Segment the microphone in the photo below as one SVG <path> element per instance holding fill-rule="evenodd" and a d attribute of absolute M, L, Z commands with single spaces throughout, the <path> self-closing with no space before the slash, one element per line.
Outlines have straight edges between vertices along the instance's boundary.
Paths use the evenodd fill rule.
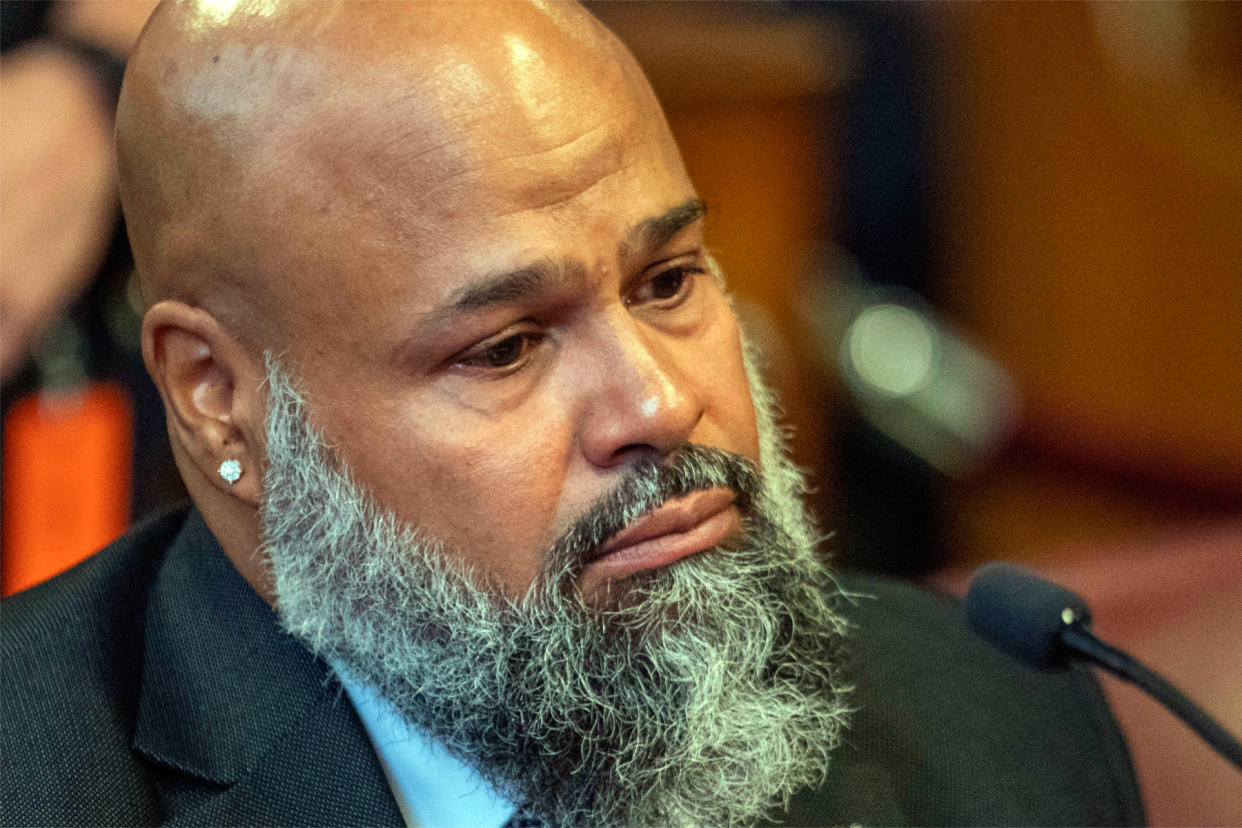
<path fill-rule="evenodd" d="M 1090 631 L 1091 613 L 1084 600 L 1076 594 L 1015 565 L 1004 563 L 990 563 L 979 568 L 972 576 L 965 601 L 967 620 L 973 630 L 996 648 L 1039 670 L 1065 670 L 1073 658 L 1083 658 L 1138 686 L 1170 710 L 1232 764 L 1242 770 L 1242 744 L 1169 682 L 1124 652 L 1096 638 Z"/>

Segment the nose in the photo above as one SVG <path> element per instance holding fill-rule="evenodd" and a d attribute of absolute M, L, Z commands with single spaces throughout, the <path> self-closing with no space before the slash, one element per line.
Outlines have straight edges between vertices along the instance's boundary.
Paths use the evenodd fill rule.
<path fill-rule="evenodd" d="M 636 455 L 649 454 L 658 459 L 685 445 L 702 419 L 704 410 L 700 394 L 678 364 L 677 343 L 666 341 L 665 335 L 648 330 L 625 313 L 612 325 L 607 328 L 605 345 L 596 352 L 593 366 L 584 366 L 583 405 L 579 428 L 579 442 L 588 461 L 597 468 L 607 469 L 631 462 Z"/>

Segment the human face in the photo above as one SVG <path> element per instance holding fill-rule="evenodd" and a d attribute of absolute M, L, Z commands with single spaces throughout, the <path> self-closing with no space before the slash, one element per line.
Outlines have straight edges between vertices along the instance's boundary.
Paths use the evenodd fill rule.
<path fill-rule="evenodd" d="M 304 273 L 286 302 L 287 357 L 302 379 L 316 425 L 380 504 L 454 548 L 479 573 L 513 594 L 524 591 L 539 574 L 543 550 L 593 502 L 616 487 L 639 458 L 663 459 L 687 442 L 728 451 L 759 464 L 758 438 L 736 321 L 721 285 L 709 274 L 701 208 L 651 92 L 629 64 L 620 63 L 587 86 L 560 69 L 556 55 L 541 54 L 546 76 L 519 66 L 494 66 L 472 80 L 499 88 L 471 107 L 410 105 L 364 96 L 338 105 L 339 130 L 329 121 L 303 147 L 321 171 L 289 189 L 285 212 Z M 598 570 L 586 592 L 610 577 Z M 512 47 L 514 61 L 535 51 Z"/>

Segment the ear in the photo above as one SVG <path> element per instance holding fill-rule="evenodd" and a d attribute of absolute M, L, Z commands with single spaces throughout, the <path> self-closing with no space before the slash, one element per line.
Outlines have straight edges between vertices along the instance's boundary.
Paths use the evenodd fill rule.
<path fill-rule="evenodd" d="M 149 308 L 143 320 L 142 345 L 145 364 L 164 401 L 171 440 L 207 484 L 257 509 L 261 493 L 263 446 L 263 372 L 241 344 L 208 311 L 176 301 L 162 301 Z M 230 459 L 240 464 L 241 476 L 231 484 L 221 474 L 221 465 Z"/>

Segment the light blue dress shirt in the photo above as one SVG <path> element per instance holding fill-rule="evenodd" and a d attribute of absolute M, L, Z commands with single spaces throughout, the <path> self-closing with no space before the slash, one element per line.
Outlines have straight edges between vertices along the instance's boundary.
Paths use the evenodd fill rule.
<path fill-rule="evenodd" d="M 515 805 L 501 796 L 474 770 L 450 755 L 441 745 L 407 724 L 375 689 L 360 682 L 339 663 L 333 661 L 333 666 L 370 738 L 387 776 L 390 787 L 407 825 L 422 828 L 501 828 L 516 811 Z"/>

